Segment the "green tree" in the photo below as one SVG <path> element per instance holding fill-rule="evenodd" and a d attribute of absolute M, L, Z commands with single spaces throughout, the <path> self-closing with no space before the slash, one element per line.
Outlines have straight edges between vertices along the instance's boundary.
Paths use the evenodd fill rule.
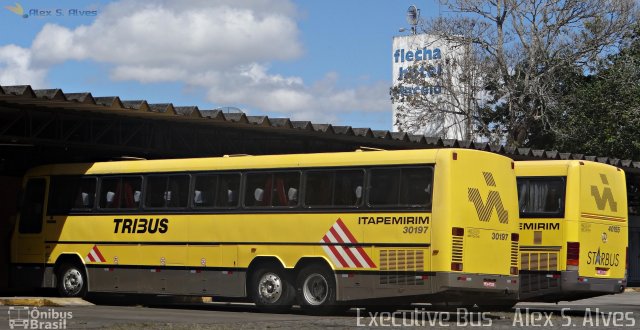
<path fill-rule="evenodd" d="M 631 36 L 628 44 L 623 46 L 619 53 L 610 56 L 598 64 L 594 73 L 574 80 L 578 81 L 563 98 L 561 103 L 559 119 L 554 128 L 555 138 L 555 147 L 559 150 L 596 155 L 606 155 L 623 159 L 640 159 L 640 24 Z"/>

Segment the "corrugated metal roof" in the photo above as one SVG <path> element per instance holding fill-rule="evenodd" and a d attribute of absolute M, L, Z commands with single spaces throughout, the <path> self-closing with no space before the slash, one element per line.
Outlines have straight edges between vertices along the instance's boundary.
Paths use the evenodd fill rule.
<path fill-rule="evenodd" d="M 118 96 L 94 97 L 90 92 L 76 93 L 66 93 L 60 89 L 47 89 L 33 90 L 30 85 L 12 86 L 0 86 L 0 100 L 7 103 L 31 105 L 54 108 L 63 108 L 71 110 L 109 112 L 125 115 L 156 118 L 170 116 L 177 120 L 190 120 L 204 124 L 211 123 L 217 126 L 224 125 L 231 128 L 263 127 L 281 130 L 301 130 L 318 134 L 319 139 L 343 136 L 359 138 L 365 146 L 369 139 L 382 139 L 409 145 L 413 148 L 458 147 L 488 151 L 503 154 L 516 159 L 570 159 L 595 161 L 629 169 L 640 169 L 640 162 L 627 159 L 623 160 L 611 157 L 587 155 L 576 153 L 568 153 L 552 150 L 540 150 L 528 148 L 512 148 L 478 142 L 432 137 L 382 130 L 372 130 L 368 128 L 355 128 L 348 126 L 334 126 L 330 124 L 319 124 L 306 121 L 292 121 L 288 118 L 270 118 L 266 116 L 248 116 L 243 113 L 224 113 L 219 110 L 202 110 L 195 106 L 175 106 L 170 103 L 149 104 L 146 100 L 121 100 Z"/>

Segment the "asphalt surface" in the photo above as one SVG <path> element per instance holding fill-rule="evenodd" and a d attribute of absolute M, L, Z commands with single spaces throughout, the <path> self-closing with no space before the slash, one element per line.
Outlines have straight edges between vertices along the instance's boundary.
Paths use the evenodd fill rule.
<path fill-rule="evenodd" d="M 465 328 L 518 329 L 584 329 L 640 328 L 640 292 L 630 292 L 619 295 L 605 296 L 561 304 L 521 303 L 510 311 L 473 312 L 468 310 L 436 311 L 429 305 L 413 305 L 414 311 L 406 310 L 393 313 L 369 313 L 365 310 L 352 310 L 338 315 L 324 316 L 305 315 L 301 310 L 294 308 L 291 312 L 282 314 L 260 313 L 252 304 L 224 303 L 172 304 L 159 299 L 153 299 L 158 305 L 143 301 L 133 301 L 120 297 L 95 300 L 96 306 L 54 307 L 17 307 L 0 306 L 0 329 L 10 329 L 10 320 L 14 320 L 14 329 L 24 329 L 24 320 L 41 323 L 29 323 L 27 329 L 37 325 L 41 328 L 92 329 L 278 329 L 346 329 L 362 327 L 384 328 L 392 326 L 437 329 Z"/>

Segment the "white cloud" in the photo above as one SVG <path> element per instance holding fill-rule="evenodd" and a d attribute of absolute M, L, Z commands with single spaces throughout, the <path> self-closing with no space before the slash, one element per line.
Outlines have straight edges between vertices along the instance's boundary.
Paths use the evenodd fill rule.
<path fill-rule="evenodd" d="M 90 26 L 81 26 L 72 30 L 53 24 L 47 24 L 36 37 L 32 46 L 35 59 L 43 63 L 53 63 L 71 59 L 87 59 L 119 65 L 143 65 L 149 67 L 164 67 L 168 65 L 194 70 L 218 70 L 247 63 L 295 58 L 301 54 L 302 48 L 298 39 L 298 30 L 294 19 L 277 11 L 258 12 L 252 8 L 232 5 L 222 2 L 201 2 L 196 6 L 187 1 L 181 1 L 178 8 L 176 2 L 165 3 L 130 1 L 121 1 L 107 6 Z"/>
<path fill-rule="evenodd" d="M 4 85 L 31 85 L 37 87 L 43 87 L 46 74 L 46 70 L 32 67 L 32 58 L 30 50 L 14 45 L 8 45 L 0 47 L 0 82 Z"/>
<path fill-rule="evenodd" d="M 243 105 L 271 115 L 321 122 L 335 122 L 341 114 L 360 111 L 371 112 L 389 111 L 388 82 L 381 82 L 349 89 L 336 89 L 338 73 L 328 73 L 324 79 L 311 84 L 296 76 L 285 76 L 269 72 L 269 63 L 299 58 L 304 54 L 296 21 L 299 14 L 293 3 L 278 0 L 160 1 L 124 0 L 108 4 L 99 14 L 93 23 L 71 29 L 53 24 L 46 24 L 33 41 L 31 49 L 18 49 L 24 54 L 16 54 L 17 58 L 24 57 L 27 62 L 18 67 L 31 73 L 24 76 L 23 82 L 42 81 L 44 70 L 31 70 L 29 67 L 48 67 L 70 60 L 85 60 L 108 64 L 110 68 L 110 78 L 115 81 L 131 80 L 146 83 L 181 82 L 188 86 L 206 90 L 206 100 L 218 105 Z"/>

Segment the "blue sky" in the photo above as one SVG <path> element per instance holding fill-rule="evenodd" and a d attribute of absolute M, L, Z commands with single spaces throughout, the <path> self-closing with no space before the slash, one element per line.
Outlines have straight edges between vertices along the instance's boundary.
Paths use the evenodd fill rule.
<path fill-rule="evenodd" d="M 299 120 L 391 130 L 391 106 L 388 95 L 391 78 L 391 41 L 401 27 L 406 27 L 405 12 L 409 5 L 416 4 L 424 17 L 439 15 L 437 0 L 415 1 L 302 0 L 296 1 L 257 0 L 183 1 L 154 1 L 132 0 L 110 1 L 18 1 L 29 18 L 20 17 L 4 7 L 15 6 L 16 1 L 0 1 L 0 85 L 28 84 L 38 88 L 60 88 L 67 92 L 89 91 L 95 96 L 119 96 L 123 99 L 145 99 L 152 103 L 172 103 L 176 105 L 196 105 L 203 109 L 235 105 L 251 115 L 265 114 L 271 117 L 289 117 Z M 51 11 L 52 16 L 36 16 L 32 10 Z M 69 15 L 69 10 L 76 10 L 96 16 Z M 56 16 L 56 10 L 61 10 L 62 16 Z"/>

